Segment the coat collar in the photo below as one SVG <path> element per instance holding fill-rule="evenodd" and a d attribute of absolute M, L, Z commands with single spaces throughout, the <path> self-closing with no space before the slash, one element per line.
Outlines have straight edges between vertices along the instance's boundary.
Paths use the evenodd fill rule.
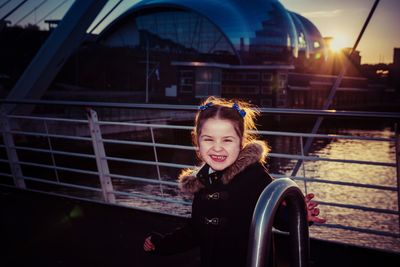
<path fill-rule="evenodd" d="M 247 167 L 252 164 L 259 162 L 264 163 L 267 155 L 269 151 L 269 148 L 264 141 L 255 140 L 245 146 L 240 152 L 236 161 L 231 165 L 223 171 L 222 180 L 223 184 L 229 184 L 233 178 Z M 204 163 L 200 168 L 190 169 L 183 170 L 178 179 L 180 187 L 183 192 L 193 194 L 197 192 L 205 186 L 197 176 L 200 173 L 204 166 Z"/>

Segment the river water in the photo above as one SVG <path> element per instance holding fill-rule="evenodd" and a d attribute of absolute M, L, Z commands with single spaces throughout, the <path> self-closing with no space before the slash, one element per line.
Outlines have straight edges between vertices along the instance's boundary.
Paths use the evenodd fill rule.
<path fill-rule="evenodd" d="M 397 187 L 396 168 L 361 164 L 354 164 L 318 161 L 305 162 L 305 176 L 319 179 Z M 312 182 L 306 184 L 299 182 L 300 187 L 305 191 L 314 192 L 318 200 L 325 202 L 341 203 L 381 209 L 398 210 L 397 192 L 349 186 L 343 186 Z M 372 161 L 395 163 L 395 143 L 377 141 L 349 140 L 337 139 L 319 148 L 310 154 L 326 158 Z M 382 214 L 375 212 L 321 205 L 321 216 L 327 219 L 327 223 L 377 230 L 393 233 L 399 233 L 399 216 L 392 214 Z M 322 227 L 310 227 L 310 233 L 312 237 L 390 250 L 400 251 L 400 239 L 392 237 L 385 237 L 345 230 Z M 393 133 L 388 129 L 383 129 L 382 131 L 352 130 L 341 131 L 340 134 L 382 137 L 392 137 Z M 281 169 L 288 176 L 296 161 L 292 161 Z M 301 169 L 299 175 L 303 174 Z"/>

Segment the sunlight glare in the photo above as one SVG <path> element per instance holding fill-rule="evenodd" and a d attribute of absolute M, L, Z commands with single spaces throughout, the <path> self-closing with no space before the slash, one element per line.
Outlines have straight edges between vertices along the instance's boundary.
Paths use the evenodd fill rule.
<path fill-rule="evenodd" d="M 345 37 L 340 35 L 335 35 L 335 36 L 332 40 L 331 44 L 330 45 L 330 49 L 334 52 L 338 52 L 344 48 L 348 46 L 348 45 L 347 41 Z"/>

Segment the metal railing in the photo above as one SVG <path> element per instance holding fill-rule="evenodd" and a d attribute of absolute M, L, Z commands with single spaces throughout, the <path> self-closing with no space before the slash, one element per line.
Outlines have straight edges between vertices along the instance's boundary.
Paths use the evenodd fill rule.
<path fill-rule="evenodd" d="M 250 231 L 250 237 L 248 249 L 247 267 L 261 267 L 266 266 L 266 263 L 271 263 L 270 259 L 275 255 L 271 255 L 272 229 L 276 213 L 282 202 L 285 201 L 289 215 L 289 253 L 292 267 L 304 267 L 308 266 L 309 254 L 309 237 L 307 217 L 307 213 L 303 195 L 297 184 L 288 178 L 281 178 L 274 181 L 265 188 L 259 198 L 254 211 Z"/>
<path fill-rule="evenodd" d="M 189 145 L 191 126 L 171 125 L 166 122 L 156 124 L 148 117 L 134 118 L 130 121 L 119 121 L 112 118 L 103 118 L 100 111 L 99 119 L 94 109 L 101 110 L 106 108 L 117 109 L 164 110 L 166 114 L 170 111 L 182 111 L 190 113 L 193 119 L 197 106 L 81 102 L 53 101 L 3 101 L 3 105 L 10 103 L 53 107 L 75 108 L 83 114 L 91 114 L 85 118 L 69 118 L 62 114 L 57 118 L 56 114 L 26 115 L 11 115 L 3 114 L 2 119 L 3 158 L 1 161 L 0 183 L 4 186 L 13 186 L 24 189 L 37 190 L 53 194 L 96 201 L 100 201 L 122 205 L 128 205 L 163 213 L 170 213 L 180 216 L 187 216 L 190 211 L 191 200 L 178 193 L 176 180 L 163 177 L 161 169 L 174 169 L 176 174 L 178 169 L 194 167 L 194 163 L 182 162 L 172 162 L 161 157 L 160 150 L 167 149 L 182 153 L 186 151 L 195 162 L 195 150 L 192 146 L 184 144 L 172 144 L 157 141 L 155 130 L 187 131 L 187 143 Z M 268 155 L 271 159 L 300 160 L 307 162 L 335 162 L 352 165 L 381 166 L 387 168 L 394 168 L 399 177 L 399 133 L 389 137 L 379 137 L 325 134 L 316 134 L 276 131 L 257 131 L 263 137 L 285 136 L 299 139 L 301 149 L 303 138 L 313 137 L 323 139 L 373 141 L 387 143 L 396 148 L 396 161 L 392 162 L 372 161 L 335 158 L 297 154 L 281 153 L 274 151 Z M 366 118 L 387 118 L 396 123 L 400 118 L 400 113 L 345 112 L 281 109 L 261 109 L 262 114 L 285 115 L 305 115 Z M 303 174 L 290 178 L 304 184 L 305 192 L 310 182 L 322 184 L 379 190 L 400 194 L 399 183 L 395 186 L 326 179 L 308 176 L 303 168 Z M 321 200 L 317 202 L 322 206 L 326 206 L 400 216 L 399 209 L 380 208 Z M 349 230 L 363 233 L 400 238 L 399 231 L 388 231 L 359 227 L 336 223 L 327 223 L 316 227 L 324 227 Z M 137 138 L 117 138 L 112 134 L 107 134 L 107 127 L 127 128 L 126 132 L 142 132 L 147 129 L 151 133 Z M 147 158 L 140 153 L 136 155 L 113 155 L 110 151 L 115 146 L 150 148 L 146 153 Z M 59 145 L 64 142 L 82 149 L 78 151 L 71 151 Z M 145 166 L 155 169 L 155 175 L 143 175 Z M 47 147 L 34 147 L 35 139 L 47 144 Z M 129 173 L 118 173 L 119 166 L 133 170 Z M 275 178 L 287 177 L 286 173 L 270 173 Z M 51 158 L 45 162 L 35 161 L 45 154 Z M 167 211 L 164 206 L 153 204 L 159 202 L 172 204 Z M 72 160 L 80 164 L 62 165 Z M 182 213 L 177 212 L 176 205 L 184 208 Z M 71 130 L 79 127 L 79 134 Z M 141 171 L 142 175 L 136 175 L 136 170 Z M 70 160 L 58 160 L 61 156 Z M 71 177 L 61 176 L 67 172 Z M 48 171 L 53 171 L 53 176 L 49 176 Z M 79 163 L 88 161 L 87 166 Z M 132 188 L 129 183 L 133 183 Z"/>

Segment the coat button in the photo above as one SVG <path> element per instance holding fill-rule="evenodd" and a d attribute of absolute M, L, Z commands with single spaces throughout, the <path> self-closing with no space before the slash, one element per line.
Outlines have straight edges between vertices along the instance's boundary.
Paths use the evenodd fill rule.
<path fill-rule="evenodd" d="M 210 219 L 206 217 L 204 219 L 204 223 L 207 225 L 213 225 L 215 226 L 219 225 L 220 221 L 219 218 L 215 217 L 216 218 L 210 218 Z"/>
<path fill-rule="evenodd" d="M 215 193 L 208 194 L 206 195 L 206 199 L 209 200 L 219 200 L 220 198 L 220 193 L 218 192 L 213 192 Z"/>

